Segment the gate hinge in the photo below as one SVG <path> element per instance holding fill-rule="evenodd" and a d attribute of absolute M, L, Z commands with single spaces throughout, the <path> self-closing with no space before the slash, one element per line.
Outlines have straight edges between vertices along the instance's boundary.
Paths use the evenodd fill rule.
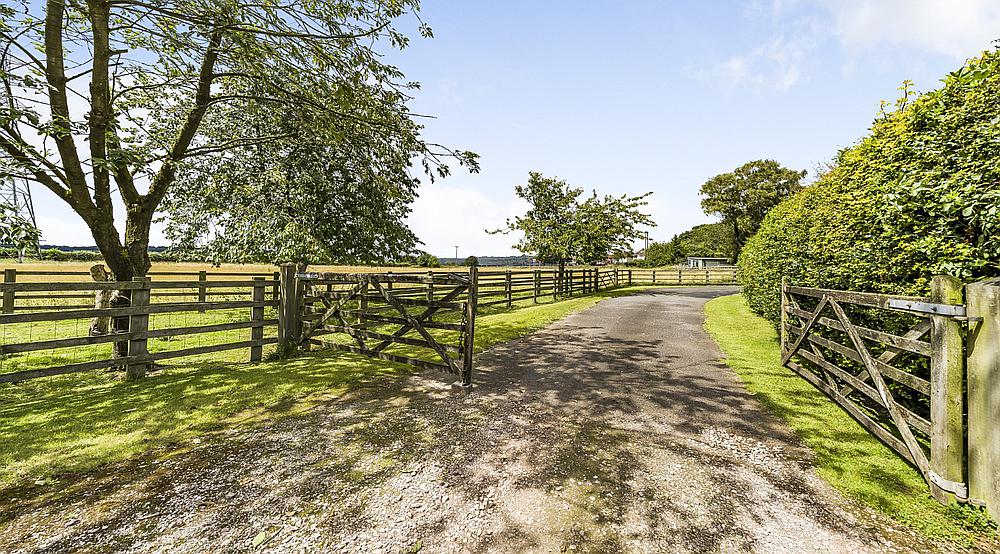
<path fill-rule="evenodd" d="M 959 499 L 965 501 L 969 500 L 968 488 L 965 483 L 952 481 L 944 478 L 932 470 L 928 470 L 928 474 L 929 480 L 940 489 L 953 494 Z"/>
<path fill-rule="evenodd" d="M 966 306 L 906 300 L 902 299 L 889 299 L 887 304 L 888 308 L 917 313 L 943 316 L 965 321 L 981 321 L 981 318 L 971 318 L 967 316 Z"/>

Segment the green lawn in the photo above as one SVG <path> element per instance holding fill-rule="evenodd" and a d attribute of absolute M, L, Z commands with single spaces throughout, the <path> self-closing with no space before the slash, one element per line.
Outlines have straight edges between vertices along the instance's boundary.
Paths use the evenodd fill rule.
<path fill-rule="evenodd" d="M 981 511 L 956 505 L 944 507 L 931 498 L 919 473 L 869 434 L 846 413 L 803 379 L 780 365 L 780 349 L 775 330 L 768 322 L 751 313 L 741 295 L 716 298 L 706 305 L 706 328 L 727 355 L 727 363 L 743 380 L 749 389 L 763 404 L 786 421 L 814 452 L 819 475 L 848 497 L 896 520 L 925 535 L 969 546 L 983 540 L 992 542 L 996 540 L 996 534 Z"/>
<path fill-rule="evenodd" d="M 411 367 L 332 351 L 322 351 L 287 360 L 247 365 L 245 350 L 180 360 L 138 382 L 125 382 L 114 372 L 92 372 L 43 378 L 16 384 L 0 384 L 0 489 L 28 480 L 45 480 L 65 471 L 79 471 L 123 459 L 154 448 L 182 444 L 195 437 L 227 426 L 252 424 L 257 419 L 301 412 L 317 401 L 340 395 L 377 377 L 414 371 Z M 512 340 L 604 299 L 634 292 L 638 286 L 534 306 L 530 300 L 509 311 L 493 310 L 477 318 L 476 349 L 481 350 L 497 343 Z M 43 360 L 33 356 L 32 364 L 69 363 L 67 359 Z M 169 348 L 190 346 L 186 337 L 181 345 L 173 344 Z"/>

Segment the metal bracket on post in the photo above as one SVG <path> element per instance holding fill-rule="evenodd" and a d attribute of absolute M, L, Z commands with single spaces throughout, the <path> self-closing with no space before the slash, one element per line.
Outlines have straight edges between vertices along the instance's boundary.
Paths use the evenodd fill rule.
<path fill-rule="evenodd" d="M 956 498 L 962 501 L 967 501 L 969 498 L 968 488 L 966 483 L 957 482 L 946 479 L 932 470 L 928 471 L 928 477 L 931 482 L 940 489 L 955 495 Z"/>
<path fill-rule="evenodd" d="M 887 306 L 892 309 L 917 313 L 950 317 L 958 319 L 970 319 L 966 317 L 966 307 L 963 305 L 956 305 L 927 302 L 913 301 L 901 299 L 889 299 Z"/>

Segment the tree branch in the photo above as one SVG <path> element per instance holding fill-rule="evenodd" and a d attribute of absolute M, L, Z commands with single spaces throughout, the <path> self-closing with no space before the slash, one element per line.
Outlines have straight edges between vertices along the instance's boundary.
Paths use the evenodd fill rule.
<path fill-rule="evenodd" d="M 65 9 L 64 0 L 47 0 L 46 5 L 45 32 L 44 38 L 46 57 L 45 73 L 49 88 L 49 102 L 55 130 L 54 137 L 74 200 L 79 207 L 93 205 L 86 186 L 86 179 L 72 133 L 70 122 L 70 114 L 66 90 L 66 80 L 64 64 L 63 37 L 63 22 Z"/>

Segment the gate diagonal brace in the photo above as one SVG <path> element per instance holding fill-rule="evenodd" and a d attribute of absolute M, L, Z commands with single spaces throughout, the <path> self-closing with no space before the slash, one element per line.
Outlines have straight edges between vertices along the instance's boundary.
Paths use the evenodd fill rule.
<path fill-rule="evenodd" d="M 306 330 L 299 341 L 300 345 L 310 338 L 310 336 L 321 327 L 332 317 L 339 314 L 339 310 L 348 302 L 356 297 L 365 282 L 359 282 L 349 293 L 340 299 L 337 303 L 332 305 L 328 309 L 323 315 L 312 323 Z"/>

